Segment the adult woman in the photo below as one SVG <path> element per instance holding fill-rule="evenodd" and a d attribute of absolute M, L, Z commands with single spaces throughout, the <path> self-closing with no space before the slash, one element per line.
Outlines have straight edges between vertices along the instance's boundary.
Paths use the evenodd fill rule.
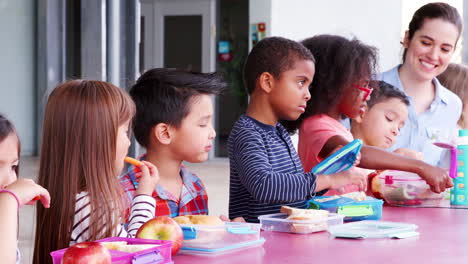
<path fill-rule="evenodd" d="M 403 63 L 380 75 L 380 79 L 404 91 L 410 100 L 409 117 L 399 136 L 393 149 L 404 147 L 422 152 L 425 161 L 433 165 L 440 165 L 444 150 L 433 145 L 432 141 L 436 140 L 447 141 L 452 136 L 461 113 L 462 105 L 461 100 L 454 94 L 440 84 L 436 76 L 445 71 L 455 50 L 458 40 L 463 29 L 461 17 L 455 8 L 445 3 L 430 3 L 421 7 L 415 12 L 404 37 L 403 44 L 405 49 L 403 55 Z"/>

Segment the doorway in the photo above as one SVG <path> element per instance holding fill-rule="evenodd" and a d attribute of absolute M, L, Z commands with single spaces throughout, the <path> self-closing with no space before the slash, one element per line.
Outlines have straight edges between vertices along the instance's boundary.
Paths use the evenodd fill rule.
<path fill-rule="evenodd" d="M 140 69 L 142 73 L 151 68 L 177 68 L 182 70 L 186 70 L 202 72 L 214 72 L 216 69 L 215 52 L 215 38 L 216 0 L 141 0 L 141 22 Z M 215 144 L 214 152 L 210 152 L 210 158 L 214 158 L 217 144 Z M 214 117 L 215 121 L 217 114 L 215 110 Z"/>
<path fill-rule="evenodd" d="M 157 67 L 167 67 L 206 72 L 210 72 L 215 71 L 215 33 L 213 29 L 215 28 L 215 0 L 141 0 L 142 32 L 141 41 L 143 42 L 142 71 Z"/>
<path fill-rule="evenodd" d="M 248 52 L 248 0 L 141 0 L 141 26 L 140 65 L 141 73 L 151 68 L 160 67 L 176 68 L 184 70 L 207 72 L 220 71 L 225 77 L 229 85 L 227 90 L 214 101 L 215 108 L 214 125 L 217 132 L 214 148 L 209 157 L 227 157 L 227 139 L 233 124 L 245 110 L 247 99 L 242 83 L 242 67 Z M 222 61 L 216 54 L 216 41 L 229 41 L 232 54 L 232 59 L 228 61 Z"/>

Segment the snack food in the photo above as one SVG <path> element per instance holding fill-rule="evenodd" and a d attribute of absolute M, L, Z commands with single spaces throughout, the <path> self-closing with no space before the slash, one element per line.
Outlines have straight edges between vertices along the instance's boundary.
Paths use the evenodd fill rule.
<path fill-rule="evenodd" d="M 130 157 L 126 157 L 125 156 L 124 161 L 130 164 L 139 167 L 137 166 L 141 166 L 142 162 L 136 159 Z"/>
<path fill-rule="evenodd" d="M 356 201 L 362 201 L 366 199 L 366 193 L 361 191 L 362 192 L 353 192 L 340 195 L 342 197 L 350 198 Z"/>
<path fill-rule="evenodd" d="M 291 225 L 291 232 L 298 233 L 309 233 L 321 231 L 328 229 L 328 224 L 327 220 L 329 215 L 329 211 L 325 210 L 307 209 L 303 209 L 295 208 L 287 206 L 283 206 L 279 209 L 281 213 L 285 213 L 288 215 L 287 219 L 292 220 L 306 221 L 315 220 L 324 220 L 322 221 L 307 223 L 293 222 Z"/>
<path fill-rule="evenodd" d="M 366 199 L 366 193 L 361 191 L 362 192 L 353 192 L 340 195 L 336 195 L 324 198 L 316 198 L 315 201 L 323 203 L 329 201 L 341 198 L 343 197 L 352 199 L 358 201 L 362 201 Z"/>
<path fill-rule="evenodd" d="M 183 226 L 183 231 L 185 227 L 191 229 L 196 233 L 196 238 L 187 240 L 186 240 L 184 236 L 184 246 L 187 246 L 187 242 L 191 247 L 200 247 L 200 245 L 208 245 L 213 243 L 217 243 L 217 241 L 222 241 L 224 236 L 226 235 L 226 230 L 224 226 L 224 223 L 219 217 L 206 215 L 186 215 L 184 216 L 178 216 L 173 218 L 176 222 Z"/>
<path fill-rule="evenodd" d="M 207 215 L 186 215 L 184 216 L 178 216 L 173 218 L 176 222 L 182 225 L 183 224 L 190 225 L 190 224 L 214 226 L 223 225 L 224 223 L 219 217 Z"/>
<path fill-rule="evenodd" d="M 445 192 L 437 193 L 432 192 L 429 185 L 418 175 L 414 173 L 401 171 L 396 171 L 388 170 L 390 171 L 385 171 L 378 176 L 378 180 L 380 181 L 380 187 L 383 198 L 389 205 L 400 206 L 438 206 L 445 196 Z"/>
<path fill-rule="evenodd" d="M 133 244 L 129 245 L 122 245 L 118 246 L 116 250 L 124 252 L 132 253 L 144 250 L 155 247 L 157 245 L 151 244 Z"/>
<path fill-rule="evenodd" d="M 99 242 L 109 250 L 115 250 L 125 252 L 132 253 L 144 250 L 150 248 L 157 246 L 154 244 L 129 244 L 125 241 L 116 241 L 112 242 Z"/>
<path fill-rule="evenodd" d="M 111 250 L 119 250 L 116 248 L 118 248 L 124 245 L 127 245 L 127 242 L 125 241 L 116 241 L 112 242 L 99 242 L 108 249 Z"/>
<path fill-rule="evenodd" d="M 368 176 L 369 182 L 368 186 L 369 186 L 368 190 L 368 194 L 378 199 L 383 199 L 382 190 L 382 185 L 380 180 L 378 176 L 382 171 L 378 172 L 374 172 L 372 173 Z"/>

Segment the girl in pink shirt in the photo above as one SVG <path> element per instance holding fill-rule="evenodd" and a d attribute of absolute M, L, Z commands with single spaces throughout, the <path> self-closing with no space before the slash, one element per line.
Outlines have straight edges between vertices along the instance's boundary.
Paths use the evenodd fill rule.
<path fill-rule="evenodd" d="M 366 110 L 366 103 L 372 91 L 369 85 L 370 76 L 374 73 L 377 57 L 375 48 L 364 44 L 356 39 L 349 40 L 341 36 L 329 35 L 318 35 L 302 41 L 302 44 L 312 52 L 316 59 L 316 72 L 310 87 L 311 98 L 307 103 L 306 112 L 296 121 L 284 124 L 291 133 L 299 129 L 299 144 L 298 151 L 305 170 L 309 170 L 322 160 L 328 156 L 338 147 L 348 144 L 353 138 L 350 132 L 339 122 L 343 118 L 354 118 Z M 364 146 L 361 150 L 361 157 L 359 167 L 370 169 L 389 169 L 413 172 L 418 174 L 427 181 L 433 191 L 439 193 L 454 185 L 444 170 L 430 165 L 422 161 L 404 157 L 376 147 Z"/>

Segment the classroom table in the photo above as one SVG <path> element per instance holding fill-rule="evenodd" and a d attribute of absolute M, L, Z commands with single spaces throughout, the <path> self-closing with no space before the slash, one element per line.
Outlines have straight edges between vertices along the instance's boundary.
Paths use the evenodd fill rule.
<path fill-rule="evenodd" d="M 314 233 L 305 235 L 265 231 L 260 233 L 266 240 L 264 245 L 215 257 L 203 257 L 178 254 L 173 259 L 176 264 L 190 263 L 195 264 L 201 263 L 208 264 L 218 263 L 229 264 L 253 264 L 260 263 L 264 264 L 285 263 L 371 263 L 382 264 L 390 263 L 433 264 L 448 263 L 452 264 L 463 263 L 468 263 L 468 209 L 442 208 L 424 208 L 390 207 L 384 206 L 382 220 L 389 221 L 411 223 L 418 225 L 419 236 L 402 239 L 343 239 L 331 238 L 327 232 Z"/>

